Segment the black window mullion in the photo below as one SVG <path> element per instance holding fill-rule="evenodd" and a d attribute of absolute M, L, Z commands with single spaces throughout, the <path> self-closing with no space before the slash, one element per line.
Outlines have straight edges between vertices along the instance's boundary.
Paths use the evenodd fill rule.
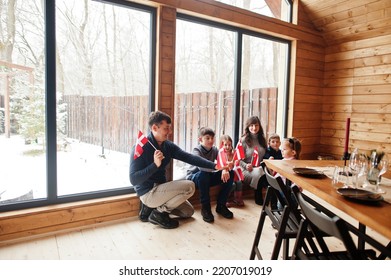
<path fill-rule="evenodd" d="M 287 127 L 288 121 L 289 101 L 289 95 L 290 79 L 291 59 L 291 42 L 287 43 L 287 50 L 286 69 L 286 74 L 285 85 L 286 91 L 285 89 L 284 103 L 283 107 L 284 109 L 284 113 L 283 118 L 284 120 L 282 129 L 284 134 L 283 137 L 287 137 L 288 129 L 288 125 Z"/>
<path fill-rule="evenodd" d="M 157 29 L 156 10 L 152 10 L 154 11 L 151 11 L 151 25 L 150 44 L 151 54 L 150 61 L 150 72 L 149 74 L 151 78 L 150 81 L 150 89 L 149 108 L 150 112 L 154 111 L 155 109 L 156 103 L 155 99 L 156 95 L 155 96 L 156 82 L 155 83 L 156 75 L 156 47 L 157 33 Z"/>
<path fill-rule="evenodd" d="M 57 157 L 56 114 L 56 54 L 55 50 L 56 46 L 55 23 L 55 1 L 49 0 L 45 0 L 45 62 L 46 67 L 45 72 L 46 77 L 45 82 L 46 86 L 45 90 L 46 106 L 46 150 L 47 166 L 46 171 L 48 200 L 53 201 L 57 199 Z"/>
<path fill-rule="evenodd" d="M 234 116 L 233 116 L 234 138 L 234 143 L 237 143 L 240 137 L 239 133 L 240 111 L 241 104 L 240 100 L 241 92 L 241 82 L 242 70 L 241 72 L 242 66 L 242 48 L 243 36 L 242 32 L 238 32 L 236 33 L 235 60 L 235 70 L 234 93 L 234 105 L 233 112 Z"/>

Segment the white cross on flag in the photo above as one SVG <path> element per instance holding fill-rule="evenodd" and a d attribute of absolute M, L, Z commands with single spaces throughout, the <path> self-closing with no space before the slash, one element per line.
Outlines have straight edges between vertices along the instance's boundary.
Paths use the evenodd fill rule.
<path fill-rule="evenodd" d="M 244 180 L 244 175 L 241 167 L 240 166 L 239 160 L 235 160 L 237 161 L 234 161 L 234 169 L 233 167 L 234 175 L 234 181 L 237 182 L 235 181 L 240 181 Z"/>
<path fill-rule="evenodd" d="M 220 169 L 221 169 L 227 165 L 227 155 L 223 147 L 222 146 L 219 150 L 217 157 L 217 168 Z"/>
<path fill-rule="evenodd" d="M 239 140 L 237 144 L 234 152 L 234 156 L 233 159 L 234 161 L 243 159 L 245 158 L 245 154 L 244 149 L 240 140 Z"/>
<path fill-rule="evenodd" d="M 148 141 L 147 137 L 139 130 L 138 135 L 137 141 L 135 146 L 134 155 L 134 159 L 140 157 L 144 150 L 143 151 L 143 147 Z"/>
<path fill-rule="evenodd" d="M 252 166 L 257 167 L 260 165 L 259 157 L 258 148 L 256 145 L 254 148 L 254 151 L 252 156 L 252 160 L 251 162 Z"/>

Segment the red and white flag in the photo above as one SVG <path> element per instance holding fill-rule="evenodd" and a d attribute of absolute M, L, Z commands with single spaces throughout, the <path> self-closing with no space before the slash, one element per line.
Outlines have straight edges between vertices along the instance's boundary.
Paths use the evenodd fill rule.
<path fill-rule="evenodd" d="M 254 152 L 253 150 L 252 160 L 251 162 L 252 166 L 257 167 L 260 165 L 259 157 L 258 148 L 257 146 L 254 146 Z"/>
<path fill-rule="evenodd" d="M 221 147 L 219 150 L 217 157 L 217 168 L 220 169 L 226 166 L 227 166 L 227 155 L 225 151 L 224 147 Z"/>
<path fill-rule="evenodd" d="M 137 141 L 135 146 L 134 155 L 134 159 L 140 157 L 144 150 L 143 151 L 143 147 L 148 141 L 147 137 L 139 130 L 138 135 Z"/>
<path fill-rule="evenodd" d="M 244 180 L 244 175 L 242 169 L 240 165 L 239 160 L 235 160 L 234 163 L 234 169 L 233 167 L 234 175 L 234 179 L 235 183 L 236 181 L 240 181 Z"/>
<path fill-rule="evenodd" d="M 233 159 L 234 161 L 243 159 L 245 158 L 245 154 L 244 149 L 240 140 L 239 140 L 236 146 L 234 153 Z"/>

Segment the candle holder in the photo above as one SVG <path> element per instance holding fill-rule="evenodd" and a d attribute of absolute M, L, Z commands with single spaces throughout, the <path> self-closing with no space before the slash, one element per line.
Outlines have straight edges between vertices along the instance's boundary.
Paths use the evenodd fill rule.
<path fill-rule="evenodd" d="M 348 153 L 349 142 L 350 124 L 350 118 L 347 118 L 346 121 L 345 139 L 344 152 L 343 156 L 344 164 L 344 169 L 346 169 L 346 161 L 349 160 L 350 156 L 349 151 Z M 348 171 L 348 175 L 350 176 L 350 174 Z"/>
<path fill-rule="evenodd" d="M 350 156 L 350 153 L 348 152 L 344 152 L 342 160 L 343 158 L 344 162 L 344 166 L 346 166 L 346 161 L 349 160 Z"/>
<path fill-rule="evenodd" d="M 338 173 L 341 175 L 345 175 L 347 174 L 348 176 L 352 176 L 352 173 L 346 168 L 347 166 L 346 162 L 350 159 L 350 153 L 348 152 L 344 152 L 342 159 L 344 160 L 344 166 L 343 170 Z"/>

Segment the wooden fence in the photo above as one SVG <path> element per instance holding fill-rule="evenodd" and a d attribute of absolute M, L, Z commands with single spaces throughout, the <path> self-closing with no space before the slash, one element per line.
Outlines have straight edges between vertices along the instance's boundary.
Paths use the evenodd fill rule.
<path fill-rule="evenodd" d="M 212 128 L 216 131 L 216 141 L 222 134 L 227 134 L 233 137 L 233 104 L 234 99 L 232 91 L 217 93 L 206 93 L 178 94 L 176 101 L 176 110 L 174 124 L 174 128 L 175 142 L 188 151 L 191 151 L 198 143 L 198 131 L 200 127 L 205 126 Z M 260 117 L 265 133 L 275 132 L 276 126 L 277 96 L 277 88 L 267 88 L 263 89 L 246 90 L 242 91 L 241 96 L 240 119 L 244 122 L 249 116 L 256 115 Z M 243 128 L 241 123 L 239 130 L 241 135 Z"/>
<path fill-rule="evenodd" d="M 112 96 L 108 97 L 98 96 L 83 96 L 69 95 L 64 97 L 64 101 L 67 105 L 66 137 L 79 140 L 79 141 L 100 146 L 113 151 L 130 152 L 130 146 L 134 144 L 136 139 L 138 130 L 147 131 L 148 105 L 148 96 L 124 96 L 116 97 Z"/>
<path fill-rule="evenodd" d="M 101 146 L 106 149 L 122 152 L 129 152 L 131 147 L 136 141 L 137 133 L 139 129 L 147 134 L 148 129 L 147 125 L 148 113 L 148 96 L 105 97 L 101 96 L 85 96 L 67 95 L 63 100 L 67 105 L 66 137 L 76 139 L 83 142 Z M 207 92 L 186 94 L 177 94 L 175 102 L 175 117 L 173 121 L 175 142 L 189 152 L 197 143 L 198 129 L 203 126 L 208 126 L 215 130 L 217 138 L 222 134 L 233 135 L 233 93 L 228 91 L 220 93 L 211 93 Z M 254 115 L 260 116 L 264 130 L 269 133 L 275 131 L 277 103 L 277 88 L 267 88 L 241 92 L 241 100 L 240 119 L 245 121 L 249 116 Z"/>

